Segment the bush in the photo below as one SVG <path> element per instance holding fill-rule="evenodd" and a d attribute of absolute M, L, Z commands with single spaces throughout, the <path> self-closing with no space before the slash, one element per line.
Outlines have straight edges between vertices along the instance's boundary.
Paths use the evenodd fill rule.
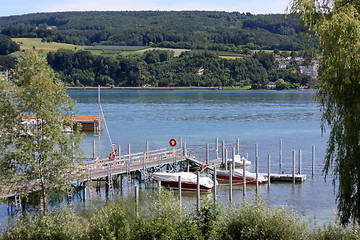
<path fill-rule="evenodd" d="M 254 200 L 253 202 L 247 203 L 243 203 L 240 207 L 231 209 L 229 212 L 227 226 L 221 238 L 224 239 L 286 239 L 308 239 L 309 234 L 308 224 L 292 211 L 286 209 L 282 207 L 276 208 L 268 208 L 265 202 L 258 200 Z"/>

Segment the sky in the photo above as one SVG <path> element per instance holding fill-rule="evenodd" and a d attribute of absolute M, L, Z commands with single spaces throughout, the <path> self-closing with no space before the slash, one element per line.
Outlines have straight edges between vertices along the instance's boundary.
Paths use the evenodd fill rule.
<path fill-rule="evenodd" d="M 164 11 L 199 10 L 219 11 L 234 12 L 249 12 L 253 14 L 261 14 L 284 13 L 286 8 L 291 0 L 2 0 L 3 2 L 0 9 L 0 16 L 22 15 L 23 14 L 43 12 L 83 11 L 125 11 L 156 10 Z"/>

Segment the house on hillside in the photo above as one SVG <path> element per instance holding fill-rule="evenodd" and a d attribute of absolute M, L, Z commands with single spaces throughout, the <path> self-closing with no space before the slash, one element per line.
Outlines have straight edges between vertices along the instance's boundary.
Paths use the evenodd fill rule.
<path fill-rule="evenodd" d="M 275 90 L 276 88 L 276 83 L 274 82 L 269 82 L 267 85 L 267 89 L 270 90 Z"/>

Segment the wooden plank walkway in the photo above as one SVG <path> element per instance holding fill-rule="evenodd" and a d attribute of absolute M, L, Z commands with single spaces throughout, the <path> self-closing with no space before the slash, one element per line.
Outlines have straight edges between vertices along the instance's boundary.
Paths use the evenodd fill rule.
<path fill-rule="evenodd" d="M 71 183 L 83 182 L 105 178 L 111 176 L 139 171 L 150 168 L 160 168 L 167 164 L 176 164 L 179 162 L 190 160 L 188 156 L 182 155 L 182 149 L 169 150 L 165 149 L 160 149 L 125 155 L 115 157 L 115 159 L 109 159 L 109 158 L 84 161 L 84 165 L 79 166 L 75 173 L 69 175 L 71 179 L 67 181 Z M 40 190 L 39 184 L 38 182 L 28 184 L 29 189 L 33 189 L 29 192 Z M 0 196 L 0 198 L 5 198 L 14 197 L 15 193 L 10 190 L 7 190 L 5 195 Z"/>

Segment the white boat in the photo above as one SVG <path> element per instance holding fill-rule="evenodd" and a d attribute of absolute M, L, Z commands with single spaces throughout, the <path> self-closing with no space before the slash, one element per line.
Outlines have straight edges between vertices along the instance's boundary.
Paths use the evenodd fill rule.
<path fill-rule="evenodd" d="M 243 169 L 237 169 L 233 170 L 232 182 L 239 183 L 243 183 L 244 179 L 243 176 Z M 229 181 L 230 171 L 226 170 L 217 170 L 216 173 L 217 180 Z M 253 172 L 246 171 L 246 183 L 256 183 L 256 173 L 251 173 Z M 267 177 L 260 174 L 258 174 L 258 183 L 264 183 L 268 181 L 268 179 Z"/>
<path fill-rule="evenodd" d="M 154 172 L 152 176 L 154 180 L 161 181 L 161 185 L 165 187 L 169 187 L 174 189 L 178 189 L 179 180 L 179 176 L 181 176 L 181 189 L 185 191 L 196 191 L 197 189 L 197 177 L 194 173 L 188 172 L 169 173 L 163 172 Z M 199 178 L 200 190 L 202 192 L 210 192 L 214 185 L 213 181 L 208 177 L 201 177 Z"/>
<path fill-rule="evenodd" d="M 242 157 L 239 155 L 234 155 L 235 168 L 236 167 L 243 167 L 245 163 L 245 166 L 247 166 L 251 165 L 251 162 L 244 157 Z M 229 164 L 233 162 L 233 160 L 231 159 L 227 159 L 227 163 Z"/>

